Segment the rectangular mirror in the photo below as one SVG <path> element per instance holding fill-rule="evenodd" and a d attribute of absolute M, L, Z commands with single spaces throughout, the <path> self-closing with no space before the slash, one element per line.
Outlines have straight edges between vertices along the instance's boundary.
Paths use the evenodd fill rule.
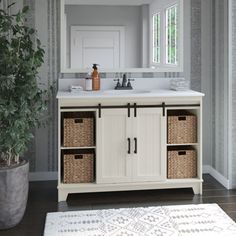
<path fill-rule="evenodd" d="M 171 71 L 178 72 L 183 71 L 183 0 L 129 0 L 125 1 L 121 0 L 61 0 L 61 72 L 67 73 L 72 72 L 87 72 L 91 70 L 92 64 L 96 63 L 100 65 L 100 71 L 107 72 L 167 72 Z"/>

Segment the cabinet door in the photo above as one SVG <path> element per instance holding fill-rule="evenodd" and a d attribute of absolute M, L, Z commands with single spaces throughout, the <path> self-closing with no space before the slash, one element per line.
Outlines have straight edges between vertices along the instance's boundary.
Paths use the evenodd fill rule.
<path fill-rule="evenodd" d="M 133 133 L 133 150 L 134 154 L 133 159 L 133 181 L 159 181 L 164 180 L 166 172 L 166 168 L 165 141 L 165 117 L 162 116 L 162 109 L 158 108 L 145 108 L 141 109 L 137 109 L 137 116 L 134 120 Z"/>
<path fill-rule="evenodd" d="M 130 138 L 130 123 L 131 118 L 128 118 L 127 109 L 106 109 L 102 110 L 101 118 L 97 118 L 97 158 L 96 163 L 97 169 L 97 183 L 112 183 L 131 182 L 131 163 L 132 159 L 128 151 L 129 147 L 128 138 Z M 130 141 L 131 144 L 131 138 Z"/>

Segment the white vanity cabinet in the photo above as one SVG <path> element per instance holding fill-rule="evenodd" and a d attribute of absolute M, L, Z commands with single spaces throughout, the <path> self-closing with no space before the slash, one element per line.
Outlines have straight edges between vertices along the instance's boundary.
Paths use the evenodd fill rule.
<path fill-rule="evenodd" d="M 166 171 L 164 161 L 161 157 L 163 154 L 163 148 L 165 141 L 164 118 L 162 115 L 162 109 L 158 108 L 137 108 L 134 116 L 134 108 L 131 108 L 129 113 L 127 109 L 115 109 L 104 110 L 100 119 L 97 117 L 97 169 L 97 183 L 115 183 L 145 181 L 160 181 L 164 179 Z"/>
<path fill-rule="evenodd" d="M 154 91 L 156 92 L 134 94 L 130 93 L 118 95 L 109 94 L 105 92 L 95 92 L 76 94 L 65 92 L 58 92 L 58 156 L 58 201 L 65 201 L 70 193 L 116 191 L 157 189 L 178 188 L 192 188 L 195 194 L 202 194 L 202 98 L 204 94 L 192 91 L 178 92 L 166 90 Z M 89 146 L 68 147 L 63 146 L 63 119 L 69 115 L 74 113 L 86 115 L 87 112 L 94 120 L 92 129 L 94 132 L 94 142 Z M 196 134 L 194 141 L 188 143 L 174 142 L 170 143 L 167 136 L 169 131 L 167 121 L 169 116 L 174 112 L 179 113 L 183 112 L 180 121 L 184 120 L 183 114 L 187 114 L 191 113 L 196 119 Z M 64 180 L 64 155 L 74 155 L 75 163 L 77 156 L 80 162 L 83 155 L 87 157 L 92 156 L 93 160 L 90 164 L 90 170 L 92 164 L 94 177 L 85 183 L 69 183 Z M 194 174 L 185 176 L 182 166 L 189 162 L 194 168 Z M 170 163 L 175 174 L 170 175 L 169 168 Z M 189 158 L 193 159 L 192 163 L 188 157 L 192 151 L 195 154 Z M 174 153 L 174 157 L 170 156 L 170 153 Z M 177 172 L 175 166 L 178 166 Z M 78 133 L 78 137 L 82 134 Z M 189 166 L 189 170 L 193 167 Z"/>

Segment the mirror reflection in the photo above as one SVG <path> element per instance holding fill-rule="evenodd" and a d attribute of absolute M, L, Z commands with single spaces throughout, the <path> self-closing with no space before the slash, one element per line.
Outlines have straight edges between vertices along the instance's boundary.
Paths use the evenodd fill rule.
<path fill-rule="evenodd" d="M 92 5 L 74 4 L 75 1 L 65 5 L 65 11 L 64 24 L 66 28 L 66 68 L 76 69 L 80 68 L 85 69 L 90 68 L 93 63 L 99 64 L 101 68 L 107 68 L 111 69 L 122 68 L 151 68 L 153 69 L 167 66 L 176 67 L 180 66 L 181 62 L 181 43 L 182 37 L 181 26 L 182 12 L 180 1 L 172 0 L 148 0 L 149 3 L 145 0 L 145 4 L 139 2 L 132 5 Z"/>

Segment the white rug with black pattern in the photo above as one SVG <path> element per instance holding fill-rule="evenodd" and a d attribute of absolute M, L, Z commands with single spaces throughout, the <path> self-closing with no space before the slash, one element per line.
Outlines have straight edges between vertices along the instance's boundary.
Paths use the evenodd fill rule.
<path fill-rule="evenodd" d="M 106 210 L 73 211 L 67 212 L 48 213 L 47 216 L 45 225 L 44 236 L 104 236 L 156 236 L 182 236 L 208 235 L 206 236 L 220 235 L 225 236 L 236 235 L 236 223 L 216 204 L 201 204 L 197 205 L 185 205 L 171 206 L 136 208 L 110 209 Z"/>

